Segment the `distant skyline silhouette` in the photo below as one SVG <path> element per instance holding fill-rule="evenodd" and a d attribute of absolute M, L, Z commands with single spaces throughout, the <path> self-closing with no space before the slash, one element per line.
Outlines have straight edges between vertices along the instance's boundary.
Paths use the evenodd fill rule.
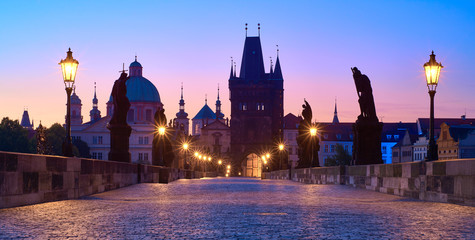
<path fill-rule="evenodd" d="M 0 116 L 21 119 L 24 108 L 28 108 L 30 118 L 38 125 L 40 121 L 47 127 L 56 122 L 65 123 L 66 99 L 59 63 L 70 47 L 79 64 L 75 86 L 77 95 L 81 98 L 84 121 L 88 121 L 96 81 L 99 109 L 104 117 L 114 81 L 119 78 L 123 62 L 128 67 L 136 55 L 143 68 L 143 75 L 157 87 L 168 119 L 172 119 L 179 110 L 180 88 L 183 81 L 186 111 L 192 119 L 205 103 L 205 93 L 208 97 L 208 104 L 214 111 L 218 84 L 224 117 L 230 117 L 228 82 L 231 56 L 240 68 L 245 35 L 244 24 L 248 23 L 248 36 L 258 35 L 257 24 L 262 24 L 260 33 L 266 71 L 269 71 L 271 56 L 275 62 L 277 44 L 284 80 L 284 113 L 300 114 L 303 97 L 312 105 L 314 121 L 332 122 L 335 98 L 337 98 L 339 122 L 354 122 L 359 114 L 358 99 L 353 83 L 351 67 L 357 67 L 370 78 L 378 117 L 384 122 L 415 121 L 417 117 L 429 118 L 429 98 L 422 65 L 428 61 L 432 49 L 444 67 L 435 99 L 435 117 L 475 117 L 475 69 L 471 61 L 475 53 L 475 2 L 425 1 L 400 1 L 396 2 L 358 1 L 161 1 L 128 2 L 102 1 L 67 2 L 57 1 L 20 3 L 13 1 L 2 1 L 0 8 L 0 60 Z"/>

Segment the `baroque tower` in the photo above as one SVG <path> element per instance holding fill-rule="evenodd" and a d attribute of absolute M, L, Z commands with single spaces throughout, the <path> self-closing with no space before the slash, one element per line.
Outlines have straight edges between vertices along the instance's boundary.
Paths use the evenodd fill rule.
<path fill-rule="evenodd" d="M 101 113 L 99 109 L 98 111 L 98 100 L 96 96 L 96 83 L 94 83 L 94 91 L 93 106 L 92 110 L 90 112 L 90 122 L 93 123 L 94 123 L 101 119 Z"/>
<path fill-rule="evenodd" d="M 180 112 L 176 113 L 175 123 L 176 123 L 179 130 L 183 131 L 186 136 L 189 135 L 189 122 L 188 113 L 185 112 L 185 102 L 183 98 L 183 85 L 182 83 L 181 90 L 181 98 L 179 102 L 179 111 Z"/>
<path fill-rule="evenodd" d="M 82 103 L 81 102 L 80 98 L 76 95 L 75 91 L 75 87 L 73 93 L 71 96 L 71 125 L 81 125 L 83 122 L 83 118 L 81 114 Z"/>
<path fill-rule="evenodd" d="M 243 53 L 239 77 L 235 76 L 232 65 L 229 81 L 231 108 L 231 150 L 234 169 L 242 169 L 245 176 L 260 176 L 260 166 L 257 170 L 249 166 L 251 163 L 261 165 L 259 156 L 274 149 L 277 142 L 282 139 L 283 111 L 283 79 L 278 52 L 274 70 L 267 73 L 265 71 L 260 36 L 246 36 Z"/>

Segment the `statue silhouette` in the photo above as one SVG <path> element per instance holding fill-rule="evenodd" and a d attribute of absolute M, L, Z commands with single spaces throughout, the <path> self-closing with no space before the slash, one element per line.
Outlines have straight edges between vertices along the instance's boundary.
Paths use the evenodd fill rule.
<path fill-rule="evenodd" d="M 361 74 L 357 67 L 352 68 L 353 76 L 357 92 L 359 98 L 358 102 L 359 102 L 361 114 L 358 118 L 364 118 L 377 121 L 374 99 L 373 97 L 371 84 L 369 78 L 365 75 Z"/>
<path fill-rule="evenodd" d="M 126 96 L 127 90 L 126 86 L 126 82 L 129 78 L 125 72 L 122 72 L 119 79 L 115 81 L 112 91 L 111 95 L 112 95 L 113 106 L 114 106 L 112 117 L 109 124 L 114 125 L 127 125 L 126 119 L 128 111 L 130 107 L 130 102 Z"/>

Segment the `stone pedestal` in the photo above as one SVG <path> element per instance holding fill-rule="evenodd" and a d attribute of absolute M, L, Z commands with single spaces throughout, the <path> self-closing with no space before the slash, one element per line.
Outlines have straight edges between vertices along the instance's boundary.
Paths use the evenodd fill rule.
<path fill-rule="evenodd" d="M 377 121 L 371 120 L 364 118 L 359 118 L 353 126 L 353 131 L 354 135 L 353 142 L 353 164 L 356 165 L 383 164 L 382 158 L 381 147 L 381 136 L 383 125 L 384 124 Z"/>
<path fill-rule="evenodd" d="M 117 125 L 113 124 L 106 127 L 110 130 L 110 137 L 111 151 L 109 152 L 108 159 L 111 161 L 125 162 L 130 163 L 131 161 L 131 155 L 129 151 L 129 138 L 132 130 L 130 126 L 126 125 Z"/>

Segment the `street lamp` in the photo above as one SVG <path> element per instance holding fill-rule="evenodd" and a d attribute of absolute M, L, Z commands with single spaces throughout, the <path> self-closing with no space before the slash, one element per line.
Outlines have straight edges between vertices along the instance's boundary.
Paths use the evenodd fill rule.
<path fill-rule="evenodd" d="M 67 130 L 67 135 L 62 147 L 63 153 L 64 156 L 71 157 L 73 156 L 72 150 L 71 133 L 71 123 L 70 108 L 71 102 L 70 104 L 70 99 L 74 84 L 78 66 L 79 62 L 72 57 L 72 52 L 70 48 L 67 53 L 67 57 L 59 62 L 59 65 L 61 65 L 63 78 L 67 95 L 67 108 L 66 121 L 67 127 L 66 132 Z"/>
<path fill-rule="evenodd" d="M 428 156 L 428 161 L 438 160 L 438 148 L 435 142 L 434 135 L 434 98 L 439 79 L 441 69 L 443 68 L 442 64 L 436 62 L 435 57 L 434 51 L 433 50 L 429 61 L 423 65 L 425 72 L 428 90 L 430 97 L 430 121 L 429 125 L 430 129 L 429 136 L 429 144 L 427 156 Z"/>
<path fill-rule="evenodd" d="M 189 146 L 188 143 L 184 142 L 186 143 L 183 143 L 183 147 L 182 145 L 184 152 L 184 163 L 186 166 L 187 162 L 186 160 L 187 156 L 187 151 Z"/>
<path fill-rule="evenodd" d="M 164 166 L 165 165 L 164 162 L 164 139 L 166 132 L 166 127 L 164 126 L 158 126 L 157 128 L 159 136 L 159 161 L 158 165 L 160 166 Z"/>
<path fill-rule="evenodd" d="M 314 146 L 316 141 L 317 133 L 317 128 L 313 126 L 312 126 L 309 131 L 310 131 L 311 141 L 311 167 L 317 167 L 319 166 L 318 162 L 315 161 L 314 156 Z"/>
<path fill-rule="evenodd" d="M 282 170 L 282 152 L 284 149 L 284 144 L 281 143 L 281 145 L 280 143 L 278 147 L 280 152 L 279 156 L 280 155 L 279 170 Z"/>

